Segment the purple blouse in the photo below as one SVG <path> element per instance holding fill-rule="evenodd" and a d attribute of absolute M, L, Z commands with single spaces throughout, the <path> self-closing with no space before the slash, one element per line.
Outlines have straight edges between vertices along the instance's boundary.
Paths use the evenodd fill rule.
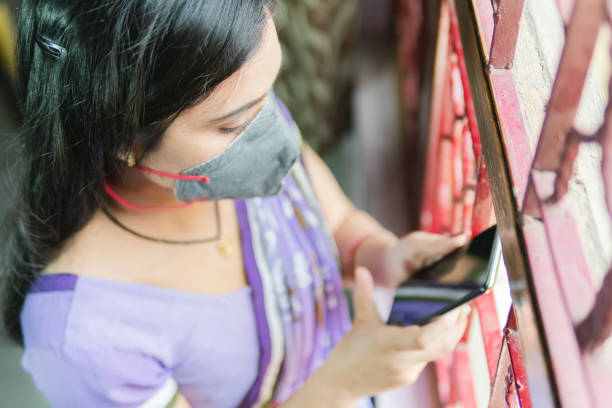
<path fill-rule="evenodd" d="M 32 375 L 36 385 L 54 407 L 136 407 L 147 401 L 171 379 L 179 384 L 180 390 L 194 407 L 236 407 L 256 379 L 260 354 L 249 286 L 224 295 L 209 295 L 192 293 L 160 287 L 66 274 L 42 275 L 27 298 L 21 315 L 26 348 L 21 365 Z"/>

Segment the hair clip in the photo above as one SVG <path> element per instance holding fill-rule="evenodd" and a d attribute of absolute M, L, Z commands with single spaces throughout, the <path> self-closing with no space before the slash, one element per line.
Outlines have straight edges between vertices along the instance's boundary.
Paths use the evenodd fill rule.
<path fill-rule="evenodd" d="M 58 44 L 54 42 L 43 36 L 36 34 L 35 39 L 36 42 L 43 51 L 50 56 L 56 59 L 60 59 L 64 57 L 67 53 L 66 49 Z"/>

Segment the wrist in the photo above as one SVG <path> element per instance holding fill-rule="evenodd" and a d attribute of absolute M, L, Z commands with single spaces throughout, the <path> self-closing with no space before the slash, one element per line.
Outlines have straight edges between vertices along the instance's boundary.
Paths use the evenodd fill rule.
<path fill-rule="evenodd" d="M 312 381 L 313 387 L 322 395 L 321 400 L 326 402 L 326 407 L 343 408 L 354 408 L 358 403 L 361 397 L 355 395 L 346 384 L 341 383 L 346 377 L 334 371 L 330 366 L 330 360 L 327 360 L 320 368 L 313 373 L 309 379 Z"/>
<path fill-rule="evenodd" d="M 355 262 L 356 254 L 360 246 L 367 240 L 371 238 L 376 235 L 377 231 L 371 231 L 362 234 L 352 241 L 351 244 L 342 251 L 341 257 L 343 268 L 345 272 L 345 276 L 352 280 L 354 277 L 354 270 L 357 265 Z"/>
<path fill-rule="evenodd" d="M 377 286 L 391 287 L 395 284 L 397 279 L 393 275 L 393 270 L 391 261 L 392 251 L 400 240 L 392 233 L 386 230 L 382 230 L 370 236 L 359 245 L 354 255 L 354 266 L 365 266 L 372 274 L 374 281 Z"/>
<path fill-rule="evenodd" d="M 315 371 L 297 391 L 286 401 L 277 408 L 308 408 L 318 406 L 324 406 L 330 408 L 353 408 L 357 406 L 359 398 L 354 396 L 338 382 L 338 376 L 328 372 L 325 362 L 319 369 Z"/>

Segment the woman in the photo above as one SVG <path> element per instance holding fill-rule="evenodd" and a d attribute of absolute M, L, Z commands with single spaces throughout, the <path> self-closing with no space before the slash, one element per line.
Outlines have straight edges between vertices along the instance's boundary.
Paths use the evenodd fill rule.
<path fill-rule="evenodd" d="M 263 0 L 116 0 L 77 2 L 69 0 L 24 0 L 21 11 L 18 49 L 25 121 L 19 141 L 22 147 L 17 183 L 20 188 L 8 246 L 4 320 L 10 335 L 26 347 L 22 363 L 53 407 L 201 407 L 270 406 L 297 407 L 370 407 L 368 396 L 414 381 L 425 364 L 451 350 L 466 326 L 466 311 L 454 312 L 423 328 L 385 326 L 371 300 L 373 284 L 392 288 L 416 269 L 463 243 L 464 237 L 452 239 L 416 232 L 399 239 L 350 203 L 318 156 L 302 143 L 296 125 L 271 90 L 282 59 L 269 4 Z M 341 283 L 355 284 L 355 321 L 351 327 Z"/>

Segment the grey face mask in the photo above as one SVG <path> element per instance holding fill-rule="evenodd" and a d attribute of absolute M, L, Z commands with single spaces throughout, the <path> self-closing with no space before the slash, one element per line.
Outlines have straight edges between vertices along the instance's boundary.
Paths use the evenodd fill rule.
<path fill-rule="evenodd" d="M 183 203 L 198 199 L 216 200 L 230 198 L 240 198 L 263 197 L 277 194 L 282 187 L 282 181 L 300 154 L 300 143 L 295 130 L 280 110 L 275 94 L 270 92 L 267 103 L 248 126 L 237 136 L 227 148 L 214 157 L 198 165 L 183 171 L 180 175 L 197 176 L 207 176 L 210 182 L 177 180 L 174 191 L 175 196 Z"/>

